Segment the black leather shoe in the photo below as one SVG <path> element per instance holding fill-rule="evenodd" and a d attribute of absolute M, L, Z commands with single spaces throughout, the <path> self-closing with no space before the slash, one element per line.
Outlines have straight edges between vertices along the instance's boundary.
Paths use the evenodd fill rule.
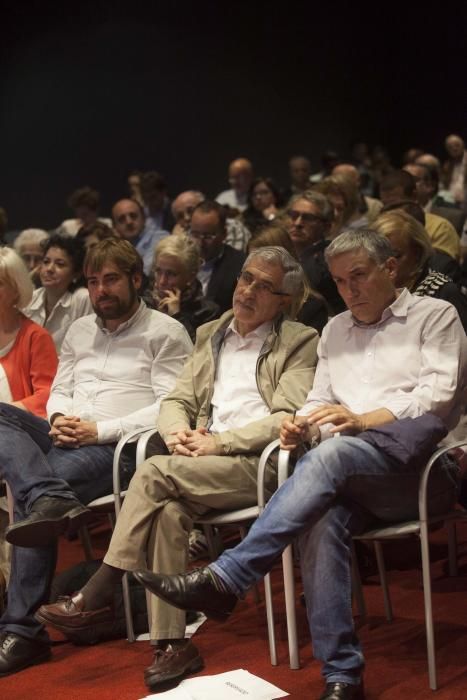
<path fill-rule="evenodd" d="M 157 574 L 144 570 L 133 572 L 136 579 L 147 589 L 159 597 L 165 602 L 183 610 L 193 610 L 202 611 L 208 617 L 220 621 L 225 621 L 231 613 L 238 599 L 234 594 L 219 591 L 216 587 L 211 573 L 208 568 L 194 570 L 184 575 L 169 575 Z"/>
<path fill-rule="evenodd" d="M 0 677 L 9 675 L 26 668 L 49 660 L 51 656 L 50 646 L 45 643 L 24 638 L 14 633 L 5 632 L 0 637 Z"/>
<path fill-rule="evenodd" d="M 336 682 L 334 683 L 327 683 L 324 693 L 320 696 L 319 700 L 364 700 L 363 682 L 357 685 L 340 682 Z"/>
<path fill-rule="evenodd" d="M 11 525 L 6 531 L 6 540 L 15 546 L 28 547 L 36 547 L 45 546 L 54 542 L 57 537 L 69 528 L 75 530 L 82 526 L 92 512 L 76 499 L 42 496 L 34 502 L 28 517 Z"/>

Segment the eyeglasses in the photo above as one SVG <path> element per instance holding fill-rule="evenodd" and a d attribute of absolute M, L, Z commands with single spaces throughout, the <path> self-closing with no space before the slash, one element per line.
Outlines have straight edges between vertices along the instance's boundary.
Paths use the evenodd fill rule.
<path fill-rule="evenodd" d="M 197 240 L 206 241 L 211 241 L 215 239 L 215 238 L 219 236 L 219 232 L 211 233 L 203 233 L 194 231 L 190 229 L 189 231 L 189 235 L 193 238 Z"/>
<path fill-rule="evenodd" d="M 310 223 L 323 222 L 324 220 L 323 218 L 314 214 L 307 212 L 306 213 L 297 211 L 298 210 L 289 209 L 287 212 L 288 217 L 294 222 L 301 218 L 304 223 Z"/>
<path fill-rule="evenodd" d="M 263 281 L 257 279 L 249 272 L 245 270 L 241 272 L 237 278 L 238 286 L 243 287 L 254 287 L 258 294 L 263 294 L 268 293 L 272 295 L 279 296 L 290 296 L 290 294 L 285 292 L 279 291 L 274 290 L 271 283 Z"/>

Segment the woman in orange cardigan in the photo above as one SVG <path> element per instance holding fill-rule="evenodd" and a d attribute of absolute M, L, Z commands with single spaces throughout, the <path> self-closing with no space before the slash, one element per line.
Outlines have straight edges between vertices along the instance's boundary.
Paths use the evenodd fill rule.
<path fill-rule="evenodd" d="M 46 417 L 46 405 L 58 362 L 55 347 L 50 334 L 44 329 L 24 316 L 21 310 L 28 304 L 32 296 L 33 288 L 26 267 L 18 255 L 11 248 L 4 247 L 0 249 L 0 402 L 11 404 L 42 417 Z"/>

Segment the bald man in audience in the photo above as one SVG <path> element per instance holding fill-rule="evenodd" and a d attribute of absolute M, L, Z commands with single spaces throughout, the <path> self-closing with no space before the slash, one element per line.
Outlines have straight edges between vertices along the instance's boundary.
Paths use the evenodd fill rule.
<path fill-rule="evenodd" d="M 189 190 L 179 194 L 172 203 L 172 212 L 176 222 L 175 226 L 172 233 L 177 234 L 185 233 L 189 234 L 193 212 L 197 205 L 206 200 L 205 195 L 201 192 L 193 190 Z M 246 252 L 251 235 L 240 219 L 231 217 L 226 219 L 226 232 L 225 243 L 239 251 Z"/>
<path fill-rule="evenodd" d="M 336 176 L 341 177 L 350 181 L 356 186 L 359 194 L 359 201 L 358 214 L 366 217 L 368 223 L 370 223 L 376 219 L 380 212 L 383 206 L 381 201 L 375 198 L 363 194 L 361 190 L 361 176 L 359 171 L 354 165 L 347 163 L 343 163 L 334 167 L 332 171 L 332 176 Z"/>
<path fill-rule="evenodd" d="M 230 163 L 228 170 L 228 178 L 231 189 L 224 191 L 217 195 L 216 200 L 222 205 L 227 207 L 234 212 L 243 212 L 246 208 L 248 204 L 248 193 L 254 177 L 252 162 L 245 158 L 238 158 Z"/>
<path fill-rule="evenodd" d="M 282 193 L 284 202 L 288 202 L 292 196 L 302 193 L 311 187 L 310 179 L 311 173 L 311 165 L 310 161 L 307 157 L 300 155 L 296 155 L 289 159 L 289 169 L 290 185 Z"/>
<path fill-rule="evenodd" d="M 115 203 L 112 209 L 112 218 L 115 231 L 123 238 L 131 243 L 143 259 L 144 274 L 149 275 L 152 268 L 155 247 L 162 238 L 169 234 L 165 231 L 156 231 L 146 227 L 146 217 L 143 208 L 136 200 L 128 199 L 121 199 Z"/>

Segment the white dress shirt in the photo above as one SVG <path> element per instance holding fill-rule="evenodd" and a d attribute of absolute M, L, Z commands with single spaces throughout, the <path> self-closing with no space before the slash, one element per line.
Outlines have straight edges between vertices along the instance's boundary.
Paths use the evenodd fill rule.
<path fill-rule="evenodd" d="M 348 310 L 332 318 L 324 328 L 318 348 L 319 359 L 313 387 L 309 393 L 304 407 L 298 413 L 305 416 L 313 409 L 327 403 L 343 405 L 358 414 L 385 408 L 397 418 L 416 417 L 430 411 L 439 416 L 450 429 L 457 423 L 467 385 L 467 341 L 457 311 L 450 303 L 436 299 L 411 295 L 406 288 L 383 313 L 379 322 L 371 325 L 359 324 Z M 321 428 L 322 438 L 329 437 L 329 424 Z"/>
<path fill-rule="evenodd" d="M 111 332 L 104 328 L 100 319 L 93 315 L 80 318 L 72 324 L 64 340 L 58 368 L 47 406 L 48 418 L 57 413 L 77 416 L 97 423 L 98 443 L 116 442 L 127 432 L 137 429 L 151 428 L 155 426 L 162 398 L 173 388 L 187 356 L 192 351 L 192 343 L 184 327 L 177 321 L 169 316 L 148 308 L 142 301 L 137 311 L 130 319 Z"/>
<path fill-rule="evenodd" d="M 33 296 L 31 302 L 23 311 L 26 316 L 41 326 L 47 329 L 53 338 L 58 354 L 60 354 L 62 344 L 65 336 L 71 324 L 77 319 L 83 316 L 93 313 L 93 309 L 89 298 L 89 294 L 87 288 L 79 288 L 72 292 L 66 291 L 58 301 L 53 308 L 46 320 L 46 308 L 45 289 L 42 287 L 33 291 Z"/>
<path fill-rule="evenodd" d="M 217 433 L 232 429 L 237 429 L 254 421 L 270 415 L 270 411 L 259 392 L 256 379 L 256 368 L 259 355 L 262 347 L 272 326 L 271 322 L 266 322 L 243 337 L 236 331 L 234 320 L 227 328 L 219 355 L 212 399 L 212 419 L 211 432 Z"/>

